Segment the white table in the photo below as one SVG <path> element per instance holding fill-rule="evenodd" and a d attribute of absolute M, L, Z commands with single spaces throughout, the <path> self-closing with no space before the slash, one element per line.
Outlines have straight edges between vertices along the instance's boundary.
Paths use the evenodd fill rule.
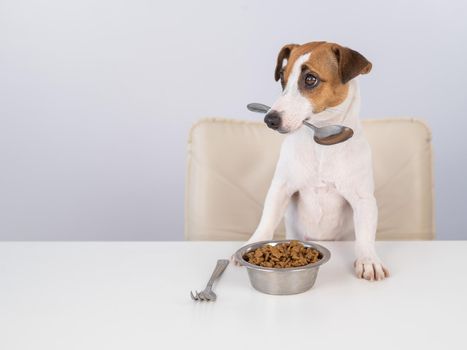
<path fill-rule="evenodd" d="M 320 346 L 324 349 L 467 349 L 467 241 L 435 241 L 431 242 L 378 242 L 377 247 L 393 276 L 384 282 L 369 282 L 355 278 L 352 271 L 353 247 L 351 242 L 329 242 L 321 243 L 331 250 L 331 260 L 321 268 L 315 286 L 309 292 L 292 296 L 274 296 L 262 294 L 251 287 L 245 269 L 230 265 L 215 288 L 219 299 L 214 303 L 195 303 L 189 297 L 189 289 L 202 289 L 218 258 L 227 257 L 240 246 L 240 242 L 34 243 L 0 243 L 0 350 L 58 349 L 62 350 L 87 349 L 198 349 L 205 343 L 207 349 L 315 349 Z"/>

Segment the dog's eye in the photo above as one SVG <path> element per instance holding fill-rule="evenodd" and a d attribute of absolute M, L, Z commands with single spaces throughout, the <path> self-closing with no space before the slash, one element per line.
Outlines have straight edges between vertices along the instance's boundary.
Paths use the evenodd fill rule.
<path fill-rule="evenodd" d="M 305 77 L 305 84 L 308 88 L 312 88 L 318 85 L 319 81 L 319 79 L 315 76 L 313 74 L 307 73 Z"/>

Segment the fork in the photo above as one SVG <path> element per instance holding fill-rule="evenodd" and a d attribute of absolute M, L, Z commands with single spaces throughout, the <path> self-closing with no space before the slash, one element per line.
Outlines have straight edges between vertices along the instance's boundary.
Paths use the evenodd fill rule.
<path fill-rule="evenodd" d="M 229 264 L 229 260 L 225 259 L 218 260 L 215 268 L 204 290 L 198 293 L 196 290 L 194 293 L 190 290 L 190 295 L 193 300 L 198 301 L 215 301 L 217 297 L 215 293 L 212 291 L 212 287 L 215 280 L 219 278 Z"/>

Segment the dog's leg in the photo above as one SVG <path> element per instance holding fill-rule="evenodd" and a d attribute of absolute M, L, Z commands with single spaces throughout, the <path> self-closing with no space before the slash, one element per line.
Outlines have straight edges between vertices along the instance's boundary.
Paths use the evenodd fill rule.
<path fill-rule="evenodd" d="M 376 201 L 373 195 L 362 197 L 355 194 L 345 196 L 353 210 L 353 215 L 355 230 L 355 250 L 356 256 L 355 267 L 355 271 L 358 277 L 368 280 L 381 280 L 389 276 L 389 271 L 382 263 L 375 250 L 375 236 L 376 232 L 378 211 Z"/>
<path fill-rule="evenodd" d="M 288 239 L 302 240 L 306 240 L 305 235 L 306 230 L 303 231 L 299 214 L 298 201 L 299 193 L 295 191 L 295 194 L 291 196 L 288 204 L 285 211 L 284 217 L 285 231 L 286 233 L 285 238 Z"/>
<path fill-rule="evenodd" d="M 264 240 L 272 240 L 274 232 L 283 216 L 290 198 L 290 195 L 284 182 L 273 181 L 267 193 L 261 218 L 260 222 L 254 233 L 244 245 L 245 245 Z M 236 262 L 233 255 L 231 259 L 235 264 Z"/>
<path fill-rule="evenodd" d="M 250 244 L 258 241 L 267 240 L 272 240 L 274 232 L 283 216 L 288 203 L 290 199 L 290 197 L 285 184 L 281 182 L 273 181 L 268 191 L 265 201 L 260 223 L 254 233 L 245 244 Z"/>

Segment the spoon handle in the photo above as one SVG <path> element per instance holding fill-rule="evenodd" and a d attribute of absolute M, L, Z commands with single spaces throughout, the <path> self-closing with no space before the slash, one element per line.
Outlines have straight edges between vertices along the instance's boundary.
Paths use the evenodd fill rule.
<path fill-rule="evenodd" d="M 260 103 L 251 103 L 247 105 L 247 109 L 253 112 L 262 113 L 267 113 L 270 109 L 271 107 L 268 106 Z"/>
<path fill-rule="evenodd" d="M 310 123 L 305 120 L 304 119 L 303 124 L 309 127 L 315 131 L 317 130 L 317 127 Z"/>

